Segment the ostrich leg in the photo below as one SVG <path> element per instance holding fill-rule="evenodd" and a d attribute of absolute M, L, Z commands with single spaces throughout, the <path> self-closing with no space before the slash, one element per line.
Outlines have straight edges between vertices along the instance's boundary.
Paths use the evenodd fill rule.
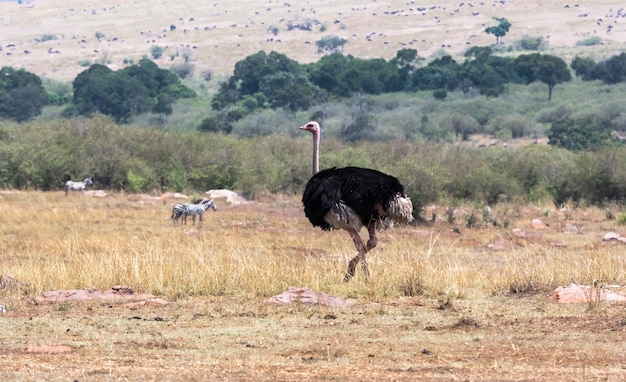
<path fill-rule="evenodd" d="M 348 231 L 353 241 L 358 252 L 358 255 L 351 259 L 349 262 L 347 271 L 344 277 L 344 282 L 349 281 L 354 276 L 356 267 L 360 260 L 362 263 L 362 267 L 366 280 L 369 278 L 369 271 L 366 258 L 366 254 L 377 245 L 378 240 L 377 239 L 375 229 L 377 224 L 373 221 L 368 224 L 368 229 L 369 239 L 365 245 L 356 231 Z"/>

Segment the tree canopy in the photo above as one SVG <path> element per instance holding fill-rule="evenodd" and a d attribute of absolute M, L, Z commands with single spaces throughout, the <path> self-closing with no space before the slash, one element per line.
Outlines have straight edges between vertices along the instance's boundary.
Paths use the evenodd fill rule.
<path fill-rule="evenodd" d="M 144 58 L 136 64 L 115 72 L 103 65 L 95 64 L 78 75 L 73 82 L 74 95 L 73 100 L 73 107 L 67 110 L 66 114 L 91 115 L 96 112 L 111 116 L 119 123 L 127 123 L 134 115 L 149 112 L 167 115 L 172 113 L 171 104 L 180 98 L 195 97 L 195 92 L 181 84 L 177 76 L 170 71 L 161 69 L 152 61 Z"/>
<path fill-rule="evenodd" d="M 501 42 L 501 38 L 505 36 L 508 32 L 512 24 L 505 18 L 492 17 L 492 18 L 500 23 L 496 26 L 491 26 L 486 28 L 485 31 L 487 34 L 491 34 L 496 36 L 496 45 L 499 45 Z"/>
<path fill-rule="evenodd" d="M 554 87 L 558 84 L 571 80 L 571 74 L 566 64 L 561 58 L 550 55 L 542 55 L 538 53 L 517 56 L 515 68 L 518 74 L 529 84 L 535 81 L 539 81 L 548 85 L 548 100 L 552 100 L 552 94 Z"/>
<path fill-rule="evenodd" d="M 42 84 L 41 80 L 38 76 L 23 69 L 14 69 L 10 67 L 3 67 L 0 71 L 0 117 L 14 120 L 20 122 L 29 120 L 41 113 L 43 106 L 49 103 L 49 98 Z"/>
<path fill-rule="evenodd" d="M 553 122 L 551 127 L 548 132 L 549 144 L 565 148 L 569 150 L 579 151 L 593 149 L 597 149 L 613 142 L 617 142 L 612 135 L 613 129 L 609 120 L 591 115 L 577 119 L 573 119 L 566 117 Z"/>

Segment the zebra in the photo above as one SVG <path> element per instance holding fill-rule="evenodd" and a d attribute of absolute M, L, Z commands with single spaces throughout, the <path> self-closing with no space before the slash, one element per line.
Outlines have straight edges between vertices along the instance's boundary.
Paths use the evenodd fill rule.
<path fill-rule="evenodd" d="M 217 208 L 212 198 L 211 200 L 201 200 L 193 204 L 189 203 L 181 204 L 177 204 L 173 206 L 171 219 L 173 219 L 174 224 L 177 224 L 179 218 L 182 216 L 183 222 L 186 226 L 186 220 L 188 215 L 192 215 L 192 224 L 195 225 L 195 219 L 196 215 L 199 215 L 199 227 L 201 227 L 203 219 L 203 215 L 205 211 L 211 208 L 216 212 Z"/>
<path fill-rule="evenodd" d="M 70 180 L 68 180 L 65 184 L 65 196 L 67 197 L 70 190 L 77 191 L 84 191 L 85 187 L 93 185 L 92 179 L 93 178 L 89 177 L 80 182 L 74 182 Z"/>

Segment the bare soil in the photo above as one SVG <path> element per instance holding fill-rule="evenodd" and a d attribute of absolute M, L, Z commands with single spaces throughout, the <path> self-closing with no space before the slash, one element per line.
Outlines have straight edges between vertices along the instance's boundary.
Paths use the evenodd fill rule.
<path fill-rule="evenodd" d="M 419 298 L 373 303 L 364 302 L 348 308 L 333 308 L 307 305 L 279 306 L 265 301 L 210 297 L 176 301 L 164 307 L 129 308 L 110 303 L 82 302 L 67 304 L 39 304 L 22 300 L 10 301 L 10 311 L 0 317 L 3 338 L 0 342 L 0 379 L 7 381 L 128 380 L 158 381 L 251 380 L 445 380 L 622 381 L 626 375 L 626 356 L 623 339 L 626 332 L 626 312 L 623 305 L 610 305 L 591 315 L 582 304 L 561 305 L 550 302 L 542 295 L 455 302 L 451 306 L 435 300 Z"/>

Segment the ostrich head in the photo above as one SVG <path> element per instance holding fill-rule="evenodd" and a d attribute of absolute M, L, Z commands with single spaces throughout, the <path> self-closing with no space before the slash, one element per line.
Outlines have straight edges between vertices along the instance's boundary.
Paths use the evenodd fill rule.
<path fill-rule="evenodd" d="M 300 127 L 299 129 L 310 132 L 315 135 L 319 135 L 320 129 L 320 127 L 318 123 L 314 121 L 311 121 Z"/>
<path fill-rule="evenodd" d="M 315 175 L 319 170 L 319 152 L 320 132 L 321 130 L 319 125 L 316 121 L 312 121 L 307 123 L 299 128 L 301 130 L 310 132 L 313 136 L 313 147 L 312 170 L 312 175 Z"/>

